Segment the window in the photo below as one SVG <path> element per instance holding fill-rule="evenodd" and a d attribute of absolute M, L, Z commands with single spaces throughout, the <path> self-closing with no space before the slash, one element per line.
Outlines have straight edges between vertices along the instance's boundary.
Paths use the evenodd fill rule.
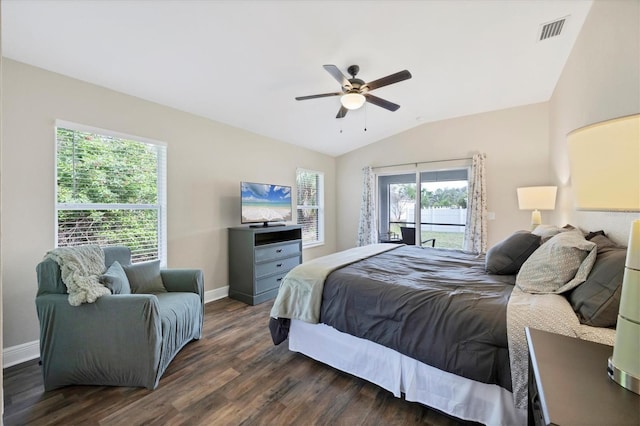
<path fill-rule="evenodd" d="M 56 129 L 56 179 L 57 183 L 56 200 L 56 246 L 60 247 L 87 244 L 97 244 L 101 246 L 124 245 L 131 249 L 133 262 L 157 259 L 166 265 L 166 146 L 157 143 L 75 124 L 58 121 Z"/>
<path fill-rule="evenodd" d="M 378 197 L 380 217 L 380 235 L 400 236 L 400 226 L 416 227 L 420 229 L 420 242 L 432 238 L 436 238 L 436 247 L 462 249 L 464 244 L 464 236 L 467 207 L 468 179 L 468 168 L 450 170 L 384 175 L 378 177 Z"/>
<path fill-rule="evenodd" d="M 321 245 L 324 241 L 324 174 L 320 172 L 302 169 L 298 169 L 296 173 L 297 197 L 297 223 L 302 226 L 302 237 L 304 246 Z"/>

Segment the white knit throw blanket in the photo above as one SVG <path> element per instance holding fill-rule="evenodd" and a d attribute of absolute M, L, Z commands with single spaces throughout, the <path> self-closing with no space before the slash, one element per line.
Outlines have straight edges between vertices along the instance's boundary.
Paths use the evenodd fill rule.
<path fill-rule="evenodd" d="M 271 318 L 285 318 L 296 319 L 315 324 L 319 322 L 321 304 L 325 278 L 333 271 L 341 267 L 389 250 L 401 247 L 397 244 L 383 243 L 356 247 L 308 261 L 297 266 L 289 272 L 282 281 L 279 291 L 270 314 Z"/>
<path fill-rule="evenodd" d="M 111 294 L 110 290 L 102 285 L 99 281 L 100 275 L 104 273 L 105 267 L 104 251 L 98 245 L 85 245 L 74 247 L 61 247 L 50 251 L 45 255 L 45 259 L 49 258 L 55 261 L 60 267 L 62 280 L 67 288 L 69 296 L 68 299 L 71 306 L 78 306 L 84 303 L 93 303 L 100 297 L 104 295 Z"/>

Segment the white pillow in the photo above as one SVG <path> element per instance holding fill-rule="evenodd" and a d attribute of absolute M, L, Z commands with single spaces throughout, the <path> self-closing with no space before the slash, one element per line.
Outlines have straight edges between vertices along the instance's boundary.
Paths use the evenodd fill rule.
<path fill-rule="evenodd" d="M 553 225 L 549 225 L 541 224 L 536 227 L 531 233 L 537 235 L 541 237 L 541 242 L 544 243 L 554 236 L 560 233 L 577 229 L 570 225 L 566 225 L 565 227 L 560 227 Z"/>
<path fill-rule="evenodd" d="M 572 289 L 585 281 L 595 262 L 597 252 L 595 243 L 586 240 L 578 229 L 573 231 L 561 232 L 551 238 L 537 249 L 523 264 L 516 278 L 516 285 L 522 290 L 529 293 L 552 293 L 559 294 Z"/>

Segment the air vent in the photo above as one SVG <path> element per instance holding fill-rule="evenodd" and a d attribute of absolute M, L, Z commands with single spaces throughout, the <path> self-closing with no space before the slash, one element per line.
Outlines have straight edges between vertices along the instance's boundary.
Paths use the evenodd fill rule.
<path fill-rule="evenodd" d="M 538 41 L 542 41 L 551 38 L 555 37 L 560 35 L 565 24 L 568 18 L 568 16 L 553 21 L 548 23 L 542 24 L 540 26 Z"/>

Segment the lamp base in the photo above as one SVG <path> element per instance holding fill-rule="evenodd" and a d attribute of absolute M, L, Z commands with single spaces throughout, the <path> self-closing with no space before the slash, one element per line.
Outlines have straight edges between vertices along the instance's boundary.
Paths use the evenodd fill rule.
<path fill-rule="evenodd" d="M 611 357 L 608 360 L 607 372 L 610 378 L 621 386 L 630 391 L 640 395 L 640 378 L 631 375 L 620 369 L 615 366 Z"/>
<path fill-rule="evenodd" d="M 536 227 L 542 223 L 541 220 L 541 213 L 539 210 L 535 209 L 532 213 L 531 218 L 531 231 L 535 230 Z"/>

